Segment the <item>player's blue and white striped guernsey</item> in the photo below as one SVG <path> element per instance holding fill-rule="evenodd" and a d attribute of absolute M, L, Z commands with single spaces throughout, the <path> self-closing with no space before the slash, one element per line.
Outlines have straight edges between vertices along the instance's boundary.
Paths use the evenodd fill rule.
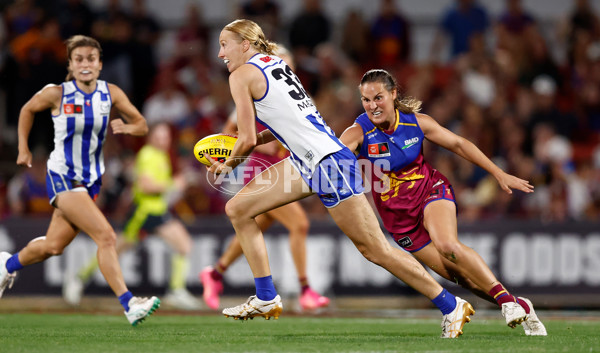
<path fill-rule="evenodd" d="M 258 67 L 263 73 L 267 82 L 267 89 L 264 96 L 254 101 L 258 121 L 268 128 L 287 150 L 291 151 L 291 159 L 298 169 L 306 175 L 310 176 L 319 162 L 326 156 L 341 150 L 344 146 L 335 136 L 333 132 L 325 123 L 297 77 L 282 59 L 272 55 L 256 54 L 247 62 Z"/>
<path fill-rule="evenodd" d="M 48 169 L 89 186 L 102 176 L 104 168 L 102 147 L 106 136 L 112 102 L 108 86 L 105 81 L 98 80 L 96 90 L 89 94 L 81 91 L 73 81 L 62 83 L 62 96 L 59 114 L 52 117 L 54 128 L 54 149 L 50 155 L 47 165 Z"/>

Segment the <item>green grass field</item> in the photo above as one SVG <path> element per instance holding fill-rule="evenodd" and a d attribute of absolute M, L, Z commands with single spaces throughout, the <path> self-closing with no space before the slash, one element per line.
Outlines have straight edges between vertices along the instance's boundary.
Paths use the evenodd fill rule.
<path fill-rule="evenodd" d="M 123 316 L 88 314 L 0 314 L 0 352 L 163 352 L 596 352 L 600 351 L 600 320 L 567 321 L 546 320 L 549 337 L 526 337 L 520 327 L 512 331 L 499 320 L 475 320 L 464 327 L 465 335 L 457 339 L 440 339 L 440 319 L 343 318 L 283 316 L 278 320 L 267 321 L 261 318 L 246 322 L 236 321 L 219 316 L 167 315 L 159 312 L 136 328 L 129 326 Z"/>

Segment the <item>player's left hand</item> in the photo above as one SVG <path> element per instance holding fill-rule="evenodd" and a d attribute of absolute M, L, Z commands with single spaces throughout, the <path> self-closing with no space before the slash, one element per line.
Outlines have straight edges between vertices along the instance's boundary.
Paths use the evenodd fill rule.
<path fill-rule="evenodd" d="M 501 188 L 509 194 L 512 194 L 512 189 L 519 190 L 528 193 L 534 192 L 534 186 L 529 183 L 529 181 L 525 180 L 509 174 L 504 173 L 496 179 L 497 180 Z"/>

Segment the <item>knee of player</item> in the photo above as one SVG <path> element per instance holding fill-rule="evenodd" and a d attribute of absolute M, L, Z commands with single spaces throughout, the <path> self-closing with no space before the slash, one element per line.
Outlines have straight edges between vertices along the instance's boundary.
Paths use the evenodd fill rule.
<path fill-rule="evenodd" d="M 65 248 L 62 244 L 50 242 L 48 242 L 47 241 L 45 250 L 48 256 L 58 256 L 62 254 Z"/>
<path fill-rule="evenodd" d="M 180 242 L 176 245 L 175 249 L 174 249 L 176 253 L 182 256 L 187 256 L 190 254 L 193 244 L 192 240 L 190 236 L 186 237 L 182 237 Z"/>
<path fill-rule="evenodd" d="M 98 247 L 116 247 L 117 235 L 115 232 L 112 228 L 106 228 L 108 229 L 104 229 L 96 234 L 95 235 L 96 242 Z"/>
<path fill-rule="evenodd" d="M 292 235 L 306 237 L 309 231 L 310 226 L 310 222 L 306 219 L 298 219 L 292 227 L 291 226 L 290 233 Z"/>
<path fill-rule="evenodd" d="M 440 254 L 451 261 L 455 261 L 461 255 L 462 251 L 462 247 L 460 243 L 455 241 L 442 241 L 434 243 L 436 248 Z"/>
<path fill-rule="evenodd" d="M 357 248 L 365 258 L 369 261 L 373 263 L 382 266 L 386 259 L 386 249 L 376 244 L 361 244 L 356 246 Z"/>
<path fill-rule="evenodd" d="M 246 211 L 239 202 L 238 203 L 235 197 L 234 197 L 227 202 L 225 206 L 225 212 L 229 218 L 233 220 L 233 219 L 240 218 L 244 216 Z"/>

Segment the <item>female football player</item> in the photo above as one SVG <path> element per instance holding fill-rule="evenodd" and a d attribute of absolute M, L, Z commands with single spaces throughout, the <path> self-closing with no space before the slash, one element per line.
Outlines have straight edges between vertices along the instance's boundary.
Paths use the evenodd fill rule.
<path fill-rule="evenodd" d="M 27 144 L 35 113 L 50 109 L 54 126 L 54 137 L 55 147 L 47 163 L 47 190 L 50 202 L 55 208 L 46 234 L 31 241 L 20 251 L 12 255 L 6 252 L 0 253 L 0 296 L 6 288 L 12 287 L 16 272 L 26 266 L 41 262 L 52 256 L 60 255 L 68 244 L 82 231 L 89 235 L 97 245 L 98 264 L 103 275 L 125 310 L 125 314 L 130 323 L 135 326 L 159 307 L 161 301 L 154 296 L 150 298 L 134 297 L 125 284 L 115 249 L 116 235 L 113 229 L 94 201 L 99 192 L 104 168 L 102 147 L 108 129 L 110 112 L 113 105 L 121 114 L 124 121 L 119 118 L 109 121 L 113 134 L 146 135 L 148 128 L 145 120 L 119 87 L 98 79 L 102 66 L 102 49 L 95 39 L 77 34 L 67 40 L 68 72 L 66 81 L 60 85 L 49 84 L 31 98 L 21 109 L 18 127 L 18 165 L 31 167 L 32 155 Z"/>
<path fill-rule="evenodd" d="M 494 176 L 503 190 L 510 194 L 513 188 L 527 193 L 533 192 L 533 186 L 527 181 L 506 173 L 497 166 L 472 143 L 444 128 L 428 115 L 419 113 L 421 102 L 415 99 L 399 97 L 395 79 L 386 70 L 371 70 L 364 74 L 359 87 L 362 102 L 365 112 L 357 118 L 355 123 L 344 132 L 340 139 L 349 149 L 358 153 L 359 157 L 367 159 L 375 165 L 388 166 L 378 175 L 374 173 L 372 179 L 375 204 L 386 228 L 398 244 L 444 278 L 457 282 L 483 298 L 501 306 L 507 325 L 513 328 L 522 322 L 526 335 L 546 335 L 546 330 L 537 316 L 529 299 L 512 296 L 496 278 L 481 257 L 471 248 L 458 241 L 456 207 L 454 193 L 448 179 L 424 160 L 422 146 L 424 139 L 440 145 L 484 169 Z M 380 145 L 385 147 L 383 154 Z"/>
<path fill-rule="evenodd" d="M 290 249 L 297 273 L 301 291 L 299 298 L 300 307 L 304 310 L 310 310 L 328 306 L 330 299 L 321 295 L 310 287 L 306 270 L 306 240 L 310 223 L 307 215 L 299 202 L 293 202 L 256 217 L 257 222 L 263 232 L 267 229 L 276 221 L 280 222 L 289 232 Z M 234 237 L 214 266 L 207 267 L 200 274 L 200 279 L 203 285 L 203 296 L 205 303 L 211 308 L 216 310 L 219 306 L 219 296 L 223 289 L 222 277 L 229 266 L 244 254 L 238 239 Z M 276 140 L 266 144 L 257 146 L 253 151 L 251 157 L 246 165 L 246 169 L 250 171 L 248 181 L 264 170 L 266 166 L 276 164 L 287 156 L 287 151 Z M 223 131 L 226 134 L 237 135 L 237 114 L 235 110 L 230 116 Z M 285 63 L 293 69 L 294 63 L 292 56 L 283 46 L 278 45 L 277 54 Z M 263 129 L 262 125 L 258 126 Z"/>
<path fill-rule="evenodd" d="M 229 72 L 230 89 L 236 106 L 239 136 L 230 157 L 223 163 L 216 162 L 208 169 L 214 173 L 226 173 L 243 161 L 258 143 L 265 143 L 276 139 L 290 151 L 291 156 L 262 172 L 261 185 L 255 179 L 244 186 L 227 204 L 225 210 L 233 225 L 255 279 L 256 294 L 240 305 L 222 310 L 224 315 L 244 319 L 260 316 L 277 318 L 282 310 L 281 300 L 273 284 L 264 238 L 255 217 L 268 211 L 317 193 L 339 228 L 351 239 L 365 258 L 383 267 L 433 301 L 443 313 L 442 337 L 458 337 L 462 332 L 462 328 L 474 311 L 469 303 L 453 295 L 441 287 L 415 259 L 401 250 L 393 248 L 385 238 L 375 215 L 363 193 L 362 181 L 355 156 L 337 139 L 321 117 L 293 71 L 278 57 L 273 55 L 276 46 L 266 39 L 261 28 L 252 21 L 241 19 L 226 25 L 219 36 L 220 50 L 218 56 L 222 59 Z M 256 134 L 256 119 L 269 129 Z M 271 181 L 272 187 L 260 193 L 253 193 L 263 187 L 264 181 Z"/>
<path fill-rule="evenodd" d="M 181 192 L 185 187 L 186 182 L 183 175 L 172 176 L 171 160 L 169 153 L 172 139 L 169 125 L 165 122 L 151 126 L 147 138 L 147 142 L 137 153 L 134 167 L 135 173 L 135 179 L 133 185 L 133 203 L 121 233 L 117 238 L 116 245 L 117 256 L 135 247 L 143 240 L 147 234 L 157 234 L 173 251 L 171 258 L 171 274 L 168 291 L 162 301 L 168 305 L 185 310 L 196 310 L 200 308 L 200 304 L 197 300 L 186 288 L 186 280 L 189 270 L 189 258 L 192 247 L 192 239 L 182 222 L 169 211 L 168 196 L 172 191 Z M 63 296 L 66 302 L 72 305 L 79 305 L 85 286 L 90 280 L 98 267 L 98 260 L 94 257 L 88 264 L 79 270 L 77 274 L 69 275 L 63 282 Z"/>

